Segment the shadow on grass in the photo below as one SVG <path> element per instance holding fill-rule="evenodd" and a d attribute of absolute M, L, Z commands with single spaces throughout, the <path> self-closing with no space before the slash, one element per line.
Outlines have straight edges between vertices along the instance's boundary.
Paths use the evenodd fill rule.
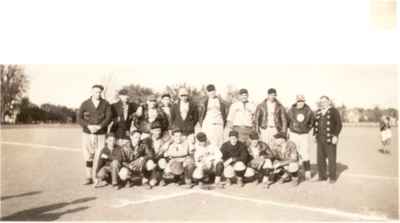
<path fill-rule="evenodd" d="M 33 192 L 29 192 L 20 194 L 13 195 L 3 196 L 0 198 L 1 201 L 9 199 L 21 197 L 35 195 L 43 192 L 39 191 L 31 191 Z"/>
<path fill-rule="evenodd" d="M 340 175 L 345 171 L 349 169 L 348 165 L 340 163 L 339 161 L 337 164 L 336 162 L 336 178 L 339 179 Z M 311 164 L 311 171 L 315 174 L 313 175 L 317 175 L 318 173 L 318 165 L 316 164 Z M 328 171 L 327 176 L 329 176 L 329 172 Z"/>
<path fill-rule="evenodd" d="M 89 208 L 88 206 L 79 207 L 75 208 L 68 209 L 64 211 L 59 212 L 53 212 L 53 211 L 72 205 L 79 204 L 91 201 L 96 199 L 96 197 L 86 197 L 88 198 L 83 198 L 71 201 L 72 202 L 62 202 L 54 204 L 39 207 L 25 210 L 21 211 L 5 217 L 1 218 L 1 220 L 10 221 L 53 221 L 59 219 L 63 215 L 77 212 L 85 210 Z M 52 212 L 51 214 L 46 212 Z"/>

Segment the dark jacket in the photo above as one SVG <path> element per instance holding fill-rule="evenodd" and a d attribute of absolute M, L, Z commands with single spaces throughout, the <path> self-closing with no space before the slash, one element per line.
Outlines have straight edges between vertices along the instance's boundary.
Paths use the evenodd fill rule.
<path fill-rule="evenodd" d="M 313 134 L 317 137 L 317 139 L 325 141 L 328 143 L 332 143 L 332 137 L 335 136 L 337 137 L 340 133 L 342 129 L 342 123 L 340 115 L 337 109 L 333 107 L 330 107 L 325 114 L 324 116 L 319 108 L 318 110 L 317 110 L 315 118 L 314 126 L 314 130 Z"/>
<path fill-rule="evenodd" d="M 128 103 L 128 111 L 127 118 L 126 120 L 124 116 L 123 105 L 122 101 L 117 102 L 111 105 L 112 117 L 112 123 L 111 130 L 109 130 L 115 134 L 117 138 L 125 138 L 130 137 L 125 134 L 130 130 L 130 128 L 134 113 L 135 113 L 138 107 L 139 106 L 135 103 Z"/>
<path fill-rule="evenodd" d="M 285 109 L 283 105 L 277 100 L 276 99 L 276 104 L 274 114 L 274 119 L 275 127 L 277 128 L 278 132 L 281 132 L 286 133 L 288 124 L 287 121 L 287 117 Z M 258 105 L 255 114 L 256 126 L 257 131 L 259 128 L 266 129 L 268 124 L 268 117 L 267 100 L 264 100 L 263 102 Z"/>
<path fill-rule="evenodd" d="M 289 128 L 292 132 L 300 134 L 304 134 L 309 133 L 312 128 L 313 128 L 314 120 L 314 116 L 313 112 L 309 106 L 305 105 L 303 108 L 299 109 L 295 106 L 297 105 L 295 104 L 289 109 L 288 114 L 288 118 Z"/>
<path fill-rule="evenodd" d="M 100 125 L 101 129 L 96 132 L 95 134 L 104 134 L 107 132 L 107 128 L 111 120 L 112 115 L 111 112 L 111 108 L 109 104 L 105 99 L 101 99 L 97 108 L 94 105 L 90 97 L 89 99 L 85 100 L 81 105 L 78 114 L 78 123 L 82 126 L 83 130 L 83 132 L 90 134 L 91 134 L 88 128 L 86 127 L 89 125 Z"/>
<path fill-rule="evenodd" d="M 110 165 L 112 161 L 116 160 L 117 161 L 120 163 L 122 162 L 123 158 L 122 152 L 122 148 L 117 145 L 116 144 L 112 151 L 107 148 L 106 146 L 101 150 L 99 155 L 98 158 L 98 163 L 96 171 L 96 174 L 103 166 Z"/>
<path fill-rule="evenodd" d="M 258 156 L 265 158 L 263 159 L 272 159 L 274 158 L 273 155 L 271 148 L 265 142 L 259 141 L 258 144 Z M 253 152 L 250 148 L 250 146 L 248 147 L 249 155 L 250 160 L 251 160 L 257 157 L 257 155 L 255 154 L 253 154 Z"/>
<path fill-rule="evenodd" d="M 190 101 L 189 104 L 189 109 L 185 120 L 181 117 L 181 113 L 180 108 L 181 103 L 179 100 L 177 103 L 172 106 L 171 111 L 171 124 L 170 124 L 172 128 L 178 128 L 182 130 L 185 135 L 193 134 L 195 129 L 195 125 L 197 124 L 199 118 L 198 109 L 196 105 Z"/>
<path fill-rule="evenodd" d="M 157 116 L 155 120 L 151 122 L 150 123 L 148 110 L 147 106 L 143 106 L 143 115 L 139 117 L 135 115 L 133 116 L 133 120 L 134 126 L 138 129 L 143 132 L 149 133 L 151 128 L 151 124 L 155 122 L 160 122 L 162 131 L 167 131 L 169 126 L 168 118 L 164 111 L 163 112 L 160 108 L 156 108 L 157 112 Z"/>
<path fill-rule="evenodd" d="M 380 131 L 384 131 L 391 128 L 390 124 L 388 123 L 386 123 L 381 120 L 379 123 L 380 129 Z"/>
<path fill-rule="evenodd" d="M 202 125 L 207 113 L 208 105 L 209 98 L 207 97 L 206 99 L 200 102 L 199 109 L 199 121 L 201 127 Z M 221 98 L 218 98 L 220 103 L 220 110 L 224 125 L 224 127 L 226 126 L 227 116 L 227 106 L 226 106 Z"/>
<path fill-rule="evenodd" d="M 240 141 L 239 140 L 235 146 L 234 146 L 228 141 L 221 146 L 222 160 L 225 161 L 229 159 L 229 158 L 233 158 L 233 160 L 234 162 L 239 161 L 241 161 L 246 164 L 247 163 L 249 159 L 249 154 L 246 145 Z"/>

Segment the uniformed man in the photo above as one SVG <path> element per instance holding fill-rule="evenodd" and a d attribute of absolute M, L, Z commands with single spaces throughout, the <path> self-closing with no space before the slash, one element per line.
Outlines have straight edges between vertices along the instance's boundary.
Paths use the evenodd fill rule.
<path fill-rule="evenodd" d="M 214 85 L 211 84 L 206 87 L 207 93 L 207 98 L 200 103 L 200 109 L 199 122 L 203 132 L 207 135 L 210 142 L 218 147 L 220 147 L 224 141 L 224 129 L 226 125 L 226 106 L 222 99 L 217 96 L 216 89 Z"/>
<path fill-rule="evenodd" d="M 242 187 L 244 186 L 243 178 L 247 167 L 246 166 L 249 156 L 246 145 L 242 142 L 238 140 L 239 134 L 237 131 L 229 131 L 229 140 L 222 145 L 220 149 L 222 153 L 222 159 L 224 163 L 224 175 L 227 179 L 227 186 L 231 185 L 235 177 L 238 185 Z"/>
<path fill-rule="evenodd" d="M 309 139 L 309 133 L 313 127 L 314 121 L 314 116 L 313 112 L 309 106 L 305 102 L 305 97 L 302 95 L 296 95 L 296 103 L 290 108 L 288 112 L 289 130 L 289 136 L 290 140 L 294 142 L 298 151 L 300 155 L 305 172 L 305 176 L 306 180 L 311 180 L 311 172 L 309 154 L 310 154 Z"/>
<path fill-rule="evenodd" d="M 184 139 L 182 135 L 182 130 L 178 129 L 175 129 L 172 131 L 173 139 L 166 152 L 165 150 L 164 156 L 167 162 L 165 166 L 164 173 L 164 180 L 177 180 L 183 181 L 186 187 L 191 188 L 193 187 L 192 176 L 195 166 L 193 159 L 193 154 L 194 152 L 193 145 Z M 165 183 L 166 181 L 161 182 Z"/>
<path fill-rule="evenodd" d="M 337 109 L 333 107 L 333 106 L 328 96 L 322 96 L 319 101 L 320 107 L 316 113 L 316 119 L 314 123 L 314 134 L 316 138 L 317 146 L 317 155 L 318 173 L 318 177 L 317 181 L 323 181 L 327 180 L 327 166 L 326 159 L 328 159 L 329 183 L 336 183 L 336 164 L 337 146 L 340 133 L 342 129 L 342 123 L 340 115 Z"/>
<path fill-rule="evenodd" d="M 250 133 L 254 130 L 254 120 L 256 108 L 256 105 L 248 100 L 249 95 L 247 89 L 239 89 L 239 101 L 235 102 L 230 106 L 228 115 L 227 117 L 228 125 L 231 129 L 239 132 L 239 140 L 247 144 L 249 137 Z"/>
<path fill-rule="evenodd" d="M 291 141 L 287 139 L 287 134 L 281 132 L 274 135 L 275 140 L 271 149 L 274 157 L 273 166 L 274 171 L 270 176 L 270 180 L 273 182 L 279 178 L 279 183 L 293 182 L 292 183 L 293 186 L 297 186 L 300 182 L 299 173 L 299 155 L 296 149 L 296 145 Z"/>
<path fill-rule="evenodd" d="M 271 182 L 269 177 L 273 169 L 272 163 L 274 158 L 271 148 L 264 142 L 260 140 L 257 132 L 253 131 L 250 135 L 250 143 L 248 149 L 250 158 L 250 162 L 248 163 L 248 167 L 249 167 L 256 171 L 259 177 L 260 178 L 256 180 L 257 184 L 261 181 L 265 187 L 269 186 Z M 248 177 L 251 177 L 251 173 L 248 173 Z M 246 172 L 245 175 L 246 177 Z"/>
<path fill-rule="evenodd" d="M 208 141 L 205 133 L 199 132 L 196 136 L 197 142 L 195 148 L 194 159 L 196 167 L 193 173 L 193 178 L 199 182 L 199 186 L 203 186 L 205 179 L 210 178 L 210 175 L 215 175 L 215 185 L 222 188 L 221 182 L 221 178 L 223 171 L 222 154 L 218 147 L 214 146 Z"/>

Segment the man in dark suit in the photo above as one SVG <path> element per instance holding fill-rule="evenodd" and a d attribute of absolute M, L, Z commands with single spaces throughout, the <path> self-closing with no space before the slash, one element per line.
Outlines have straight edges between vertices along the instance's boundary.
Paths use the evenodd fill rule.
<path fill-rule="evenodd" d="M 187 89 L 181 88 L 179 91 L 179 98 L 178 102 L 173 105 L 171 109 L 171 124 L 172 128 L 178 128 L 182 130 L 183 135 L 189 138 L 194 143 L 194 138 L 195 126 L 198 121 L 198 111 L 197 106 L 193 102 L 189 100 L 189 93 Z"/>
<path fill-rule="evenodd" d="M 111 108 L 112 114 L 112 120 L 113 122 L 110 131 L 114 133 L 117 139 L 117 143 L 120 144 L 120 142 L 124 139 L 129 139 L 129 130 L 131 125 L 133 113 L 135 113 L 138 107 L 139 106 L 135 103 L 130 103 L 128 99 L 128 92 L 126 89 L 122 89 L 119 93 L 119 101 L 113 104 L 112 104 Z"/>
<path fill-rule="evenodd" d="M 317 158 L 318 170 L 319 174 L 318 181 L 324 181 L 327 179 L 326 172 L 327 166 L 326 159 L 328 159 L 329 183 L 336 183 L 336 167 L 337 147 L 339 135 L 341 131 L 342 127 L 342 123 L 340 115 L 337 109 L 332 106 L 330 99 L 326 96 L 322 96 L 320 99 L 320 109 L 317 110 L 316 115 L 316 119 L 314 123 L 314 134 L 316 138 L 317 144 Z"/>

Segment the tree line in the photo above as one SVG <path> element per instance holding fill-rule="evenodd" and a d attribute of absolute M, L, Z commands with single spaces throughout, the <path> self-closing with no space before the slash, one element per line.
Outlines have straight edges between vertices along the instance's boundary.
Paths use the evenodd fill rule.
<path fill-rule="evenodd" d="M 77 120 L 77 109 L 64 106 L 47 103 L 39 106 L 31 102 L 29 98 L 24 96 L 27 90 L 29 82 L 24 70 L 22 66 L 18 65 L 0 65 L 1 95 L 1 123 L 75 123 Z M 377 106 L 371 109 L 361 108 L 347 108 L 345 105 L 337 106 L 344 122 L 378 122 L 383 114 L 398 120 L 398 110 L 395 108 L 382 109 Z M 173 101 L 178 100 L 178 94 L 179 88 L 184 87 L 189 91 L 191 98 L 195 103 L 199 103 L 201 99 L 205 97 L 206 93 L 205 86 L 198 88 L 185 83 L 168 86 L 164 89 L 163 93 L 169 93 Z M 136 84 L 131 84 L 120 88 L 127 90 L 130 97 L 135 103 L 142 104 L 146 102 L 146 98 L 150 95 L 154 95 L 161 96 L 161 94 L 150 88 Z M 232 86 L 228 86 L 227 93 L 222 97 L 228 107 L 233 103 L 240 90 Z M 109 98 L 111 101 L 116 100 L 116 96 Z M 108 92 L 113 95 L 116 95 L 116 92 Z M 107 88 L 107 82 L 103 83 Z"/>

